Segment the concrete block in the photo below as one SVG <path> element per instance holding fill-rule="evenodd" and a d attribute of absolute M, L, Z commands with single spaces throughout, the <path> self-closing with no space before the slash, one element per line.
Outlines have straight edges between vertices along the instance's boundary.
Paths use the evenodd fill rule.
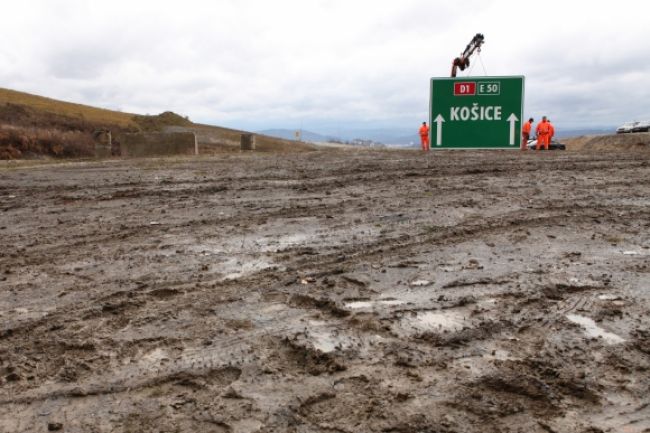
<path fill-rule="evenodd" d="M 123 134 L 116 138 L 120 147 L 120 153 L 122 157 L 138 157 L 159 156 L 182 155 L 198 155 L 198 144 L 196 136 L 193 132 L 175 132 L 171 133 L 145 133 Z"/>
<path fill-rule="evenodd" d="M 101 159 L 102 158 L 110 158 L 112 155 L 112 149 L 111 145 L 108 145 L 100 143 L 95 143 L 95 158 Z"/>
<path fill-rule="evenodd" d="M 240 149 L 243 151 L 251 151 L 255 150 L 255 135 L 253 134 L 247 133 L 245 134 L 241 134 L 241 140 Z"/>

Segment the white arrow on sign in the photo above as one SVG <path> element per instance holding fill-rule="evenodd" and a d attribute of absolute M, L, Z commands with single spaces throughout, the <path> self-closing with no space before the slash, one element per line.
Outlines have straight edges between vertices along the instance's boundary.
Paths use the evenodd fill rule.
<path fill-rule="evenodd" d="M 436 145 L 441 147 L 442 143 L 442 125 L 445 121 L 441 114 L 440 114 L 436 117 L 435 121 L 437 124 L 437 134 Z"/>
<path fill-rule="evenodd" d="M 516 123 L 519 119 L 517 117 L 513 112 L 508 118 L 507 121 L 510 122 L 510 144 L 511 146 L 515 145 L 515 133 L 516 133 L 515 129 Z"/>

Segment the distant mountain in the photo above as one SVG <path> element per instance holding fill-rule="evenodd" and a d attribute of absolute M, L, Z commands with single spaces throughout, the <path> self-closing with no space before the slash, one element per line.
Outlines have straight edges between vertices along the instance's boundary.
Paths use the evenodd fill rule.
<path fill-rule="evenodd" d="M 418 134 L 411 134 L 409 135 L 401 136 L 397 137 L 389 138 L 384 142 L 388 145 L 393 145 L 403 147 L 420 147 L 420 138 Z"/>
<path fill-rule="evenodd" d="M 337 133 L 345 140 L 360 139 L 371 140 L 377 143 L 382 143 L 388 145 L 408 145 L 412 142 L 420 142 L 417 133 L 417 128 L 399 128 L 350 129 L 342 129 Z"/>
<path fill-rule="evenodd" d="M 399 135 L 393 134 L 392 136 L 388 130 L 384 136 L 375 136 L 375 140 L 390 146 L 419 147 L 420 145 L 420 136 L 416 133 Z M 556 127 L 557 131 L 556 135 L 558 139 L 587 135 L 599 135 L 615 133 L 617 127 L 601 127 L 565 129 Z M 394 132 L 396 133 L 400 130 L 396 130 Z"/>
<path fill-rule="evenodd" d="M 337 129 L 335 133 L 321 133 L 305 130 L 301 131 L 301 141 L 314 142 L 343 141 L 343 142 L 364 141 L 368 140 L 376 143 L 380 143 L 388 145 L 408 146 L 412 143 L 419 145 L 419 137 L 417 133 L 410 134 L 412 128 L 405 128 L 383 129 L 380 128 L 376 129 Z M 258 133 L 284 139 L 295 139 L 296 130 L 284 129 L 267 129 L 269 130 L 258 131 Z"/>
<path fill-rule="evenodd" d="M 595 135 L 610 134 L 616 132 L 616 127 L 603 127 L 581 128 L 564 129 L 555 127 L 557 128 L 557 138 L 563 138 L 580 136 L 585 135 Z M 420 139 L 418 133 L 414 133 L 409 135 L 393 136 L 387 136 L 382 139 L 378 140 L 388 145 L 408 146 L 412 144 L 415 147 L 419 147 L 420 143 Z"/>
<path fill-rule="evenodd" d="M 304 130 L 300 130 L 300 140 L 306 142 L 310 142 L 314 143 L 325 142 L 336 139 L 336 138 L 332 136 L 328 136 L 313 132 Z M 282 129 L 269 129 L 267 130 L 258 131 L 258 133 L 269 136 L 279 138 L 290 140 L 296 140 L 296 130 Z"/>
<path fill-rule="evenodd" d="M 595 127 L 591 128 L 569 129 L 564 130 L 558 129 L 556 136 L 559 138 L 576 137 L 586 135 L 596 135 L 611 134 L 616 132 L 616 127 Z"/>
<path fill-rule="evenodd" d="M 341 128 L 330 134 L 317 132 L 302 130 L 302 141 L 311 142 L 325 142 L 333 140 L 347 142 L 369 140 L 375 143 L 380 143 L 390 147 L 412 147 L 419 148 L 420 144 L 420 138 L 417 132 L 417 128 L 412 128 L 396 127 L 398 128 L 354 129 Z M 556 126 L 557 130 L 556 138 L 561 139 L 586 135 L 593 135 L 610 134 L 615 132 L 616 127 L 610 127 L 572 128 L 566 129 Z M 294 140 L 296 131 L 287 129 L 268 129 L 258 133 L 280 138 Z"/>

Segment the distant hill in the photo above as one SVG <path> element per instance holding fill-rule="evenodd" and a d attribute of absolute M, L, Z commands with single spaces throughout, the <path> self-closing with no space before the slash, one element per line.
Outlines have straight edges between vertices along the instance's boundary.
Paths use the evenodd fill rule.
<path fill-rule="evenodd" d="M 375 142 L 382 143 L 389 145 L 407 145 L 412 141 L 420 142 L 417 134 L 417 130 L 419 126 L 414 129 L 412 128 L 372 128 L 361 129 L 343 130 L 342 133 L 345 137 L 369 139 Z"/>
<path fill-rule="evenodd" d="M 385 140 L 387 145 L 395 145 L 403 147 L 409 147 L 411 146 L 416 147 L 420 147 L 420 138 L 418 134 L 413 134 L 409 135 L 394 137 L 390 137 Z"/>
<path fill-rule="evenodd" d="M 336 135 L 331 135 L 310 131 L 302 130 L 302 137 L 303 141 L 318 143 L 319 142 L 326 142 L 333 139 L 341 141 L 350 142 L 356 139 L 371 140 L 377 143 L 382 143 L 388 146 L 405 148 L 409 147 L 420 148 L 420 138 L 417 132 L 412 132 L 414 128 L 387 128 L 365 129 L 348 129 L 342 128 L 338 130 Z M 616 129 L 613 127 L 593 127 L 589 128 L 578 128 L 568 129 L 558 128 L 557 139 L 563 139 L 580 136 L 610 134 Z M 295 136 L 295 130 L 285 129 L 268 129 L 260 132 L 271 136 L 287 139 L 293 139 Z"/>
<path fill-rule="evenodd" d="M 333 136 L 329 136 L 305 130 L 300 130 L 300 137 L 301 141 L 309 142 L 313 143 L 317 143 L 328 142 L 326 141 L 337 139 L 337 138 Z M 259 131 L 258 133 L 274 137 L 290 140 L 296 140 L 296 130 L 282 129 L 269 129 L 267 130 Z"/>
<path fill-rule="evenodd" d="M 376 143 L 380 143 L 390 145 L 396 145 L 402 147 L 408 147 L 412 143 L 419 146 L 419 136 L 415 133 L 408 135 L 410 129 L 406 128 L 397 128 L 393 129 L 341 129 L 335 134 L 327 134 L 304 130 L 301 131 L 301 137 L 302 141 L 317 143 L 322 143 L 330 141 L 338 141 L 351 142 L 355 140 L 370 140 Z M 296 130 L 284 129 L 267 129 L 259 132 L 267 135 L 287 139 L 294 139 Z"/>
<path fill-rule="evenodd" d="M 413 128 L 395 128 L 393 129 L 387 129 L 342 131 L 343 137 L 356 137 L 369 139 L 389 145 L 403 147 L 420 147 L 420 138 L 417 132 L 411 132 Z M 616 127 L 591 127 L 593 128 L 568 129 L 558 128 L 557 137 L 560 139 L 584 135 L 605 134 L 610 134 L 615 131 Z"/>
<path fill-rule="evenodd" d="M 185 117 L 169 111 L 156 115 L 142 115 L 109 110 L 76 103 L 62 101 L 8 89 L 0 88 L 0 159 L 32 158 L 37 157 L 89 157 L 94 155 L 94 133 L 98 130 L 110 130 L 115 137 L 120 133 L 128 132 L 149 131 L 154 132 L 175 130 L 196 132 L 201 154 L 238 151 L 242 131 L 209 125 L 195 124 Z M 256 137 L 256 148 L 260 151 L 299 151 L 314 150 L 313 146 L 291 140 L 261 135 Z"/>
<path fill-rule="evenodd" d="M 614 151 L 627 150 L 650 151 L 650 133 L 629 133 L 627 134 L 587 135 L 569 138 L 562 141 L 566 144 L 568 150 L 579 151 Z"/>
<path fill-rule="evenodd" d="M 558 129 L 557 136 L 559 138 L 564 138 L 580 136 L 587 135 L 597 135 L 610 134 L 615 133 L 617 127 L 593 127 L 591 128 L 567 129 L 566 130 Z"/>
<path fill-rule="evenodd" d="M 66 117 L 71 119 L 82 120 L 89 123 L 98 124 L 117 125 L 123 128 L 137 128 L 137 124 L 133 118 L 133 114 L 126 113 L 58 100 L 8 89 L 0 88 L 0 104 L 3 108 L 2 115 L 0 121 L 7 121 L 7 116 L 11 116 L 10 110 L 12 105 L 17 106 L 22 108 L 22 115 L 25 109 L 30 111 L 30 114 L 41 114 L 46 113 L 61 117 Z"/>

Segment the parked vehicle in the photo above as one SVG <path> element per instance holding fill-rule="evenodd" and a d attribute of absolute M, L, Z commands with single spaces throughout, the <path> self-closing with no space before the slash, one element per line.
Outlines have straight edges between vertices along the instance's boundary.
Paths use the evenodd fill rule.
<path fill-rule="evenodd" d="M 636 125 L 632 128 L 632 132 L 646 132 L 650 131 L 650 121 L 641 121 L 636 123 Z"/>
<path fill-rule="evenodd" d="M 555 140 L 551 140 L 551 142 L 549 145 L 549 150 L 566 150 L 566 145 Z M 534 139 L 527 142 L 527 146 L 529 150 L 534 150 L 536 149 L 537 141 L 538 140 Z"/>
<path fill-rule="evenodd" d="M 629 133 L 633 132 L 633 128 L 640 122 L 627 122 L 617 128 L 616 133 Z"/>

